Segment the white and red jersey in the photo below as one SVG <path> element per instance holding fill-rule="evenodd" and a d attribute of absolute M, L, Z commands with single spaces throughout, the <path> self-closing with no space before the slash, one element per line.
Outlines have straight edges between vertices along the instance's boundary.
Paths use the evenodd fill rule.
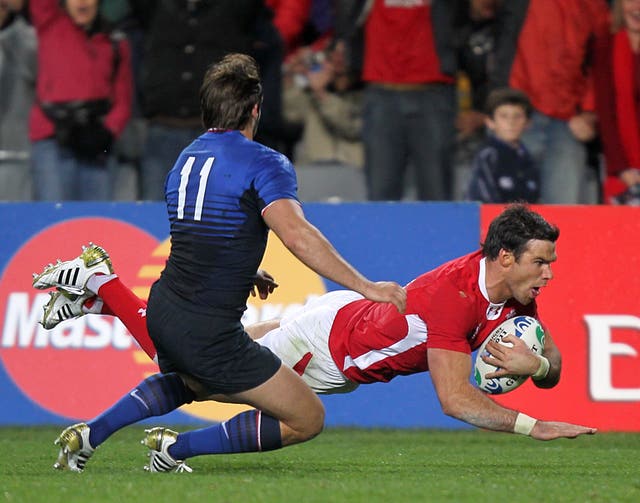
<path fill-rule="evenodd" d="M 486 338 L 500 323 L 516 315 L 538 316 L 535 301 L 526 306 L 512 299 L 502 304 L 494 304 L 489 301 L 485 281 L 485 259 L 479 250 L 468 255 L 458 258 L 420 276 L 407 285 L 407 301 L 406 312 L 402 315 L 391 303 L 378 303 L 364 299 L 351 302 L 339 310 L 332 326 L 329 338 L 329 348 L 333 359 L 340 371 L 351 380 L 358 383 L 387 382 L 396 376 L 428 371 L 427 351 L 430 347 L 457 351 L 469 354 L 480 346 Z"/>

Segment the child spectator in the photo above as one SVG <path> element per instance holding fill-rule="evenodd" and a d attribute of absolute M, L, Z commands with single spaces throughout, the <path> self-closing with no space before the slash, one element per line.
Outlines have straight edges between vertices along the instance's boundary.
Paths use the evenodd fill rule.
<path fill-rule="evenodd" d="M 487 116 L 485 123 L 490 132 L 489 137 L 485 145 L 476 155 L 473 162 L 471 177 L 467 193 L 467 199 L 490 203 L 527 202 L 536 204 L 540 195 L 540 174 L 531 156 L 521 141 L 521 137 L 527 126 L 532 112 L 531 104 L 527 96 L 521 91 L 510 88 L 500 88 L 491 92 L 487 98 L 486 109 Z"/>

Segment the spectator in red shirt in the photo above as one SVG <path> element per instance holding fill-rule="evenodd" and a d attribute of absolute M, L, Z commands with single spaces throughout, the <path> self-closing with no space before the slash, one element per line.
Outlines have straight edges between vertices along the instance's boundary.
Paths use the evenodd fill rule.
<path fill-rule="evenodd" d="M 361 24 L 364 31 L 364 38 L 362 78 L 365 83 L 363 120 L 364 164 L 369 200 L 398 200 L 404 198 L 405 176 L 410 166 L 415 175 L 416 198 L 420 200 L 443 200 L 451 197 L 451 157 L 455 135 L 454 121 L 456 112 L 455 92 L 456 57 L 453 42 L 453 17 L 454 3 L 449 0 L 401 0 L 349 1 L 337 2 L 336 29 L 339 37 L 348 36 L 342 33 L 342 29 Z M 352 64 L 357 61 L 353 43 L 349 52 Z"/>
<path fill-rule="evenodd" d="M 38 37 L 38 71 L 36 87 L 36 99 L 30 115 L 29 135 L 33 144 L 32 169 L 35 200 L 69 200 L 110 199 L 112 190 L 108 167 L 112 142 L 124 129 L 131 113 L 132 87 L 132 76 L 129 45 L 124 36 L 110 30 L 98 13 L 99 0 L 66 0 L 60 3 L 56 0 L 30 0 L 30 15 Z"/>
<path fill-rule="evenodd" d="M 604 186 L 604 200 L 608 203 L 638 204 L 640 200 L 640 0 L 615 0 L 613 4 L 612 19 L 612 35 L 600 44 L 597 56 L 607 68 L 596 82 L 596 90 L 600 131 L 607 170 L 607 175 Z"/>

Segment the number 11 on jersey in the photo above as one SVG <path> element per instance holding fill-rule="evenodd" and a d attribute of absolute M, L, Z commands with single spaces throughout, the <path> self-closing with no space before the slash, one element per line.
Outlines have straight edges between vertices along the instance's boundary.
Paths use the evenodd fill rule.
<path fill-rule="evenodd" d="M 194 221 L 201 221 L 205 192 L 208 178 L 215 158 L 210 156 L 205 162 L 199 173 L 200 178 L 194 211 Z M 177 219 L 184 219 L 184 211 L 187 195 L 187 187 L 189 178 L 196 158 L 190 155 L 180 171 L 181 177 L 178 196 Z"/>

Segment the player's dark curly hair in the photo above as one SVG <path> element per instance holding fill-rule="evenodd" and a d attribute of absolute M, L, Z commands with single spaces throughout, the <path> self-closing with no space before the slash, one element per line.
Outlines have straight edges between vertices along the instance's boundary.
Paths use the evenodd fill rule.
<path fill-rule="evenodd" d="M 483 255 L 492 260 L 498 257 L 500 249 L 504 249 L 513 253 L 517 262 L 531 240 L 542 240 L 556 242 L 559 236 L 559 231 L 558 227 L 549 223 L 539 214 L 531 210 L 525 204 L 512 204 L 490 223 L 485 241 L 482 245 Z"/>
<path fill-rule="evenodd" d="M 256 104 L 261 105 L 262 99 L 262 88 L 258 64 L 252 57 L 244 54 L 233 53 L 226 55 L 223 59 L 209 67 L 204 77 L 200 92 L 200 103 L 203 125 L 207 128 L 213 128 L 237 130 L 243 129 L 248 123 L 251 118 L 252 109 Z"/>

